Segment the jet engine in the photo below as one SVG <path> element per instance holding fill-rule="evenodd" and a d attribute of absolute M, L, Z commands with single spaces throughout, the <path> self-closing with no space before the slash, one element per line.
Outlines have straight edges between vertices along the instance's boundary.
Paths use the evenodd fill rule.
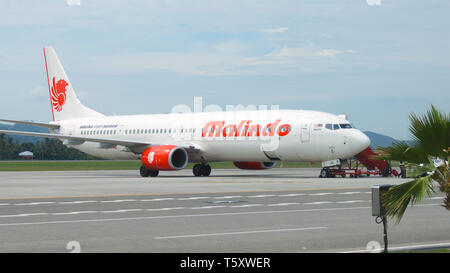
<path fill-rule="evenodd" d="M 253 170 L 260 170 L 269 169 L 273 168 L 276 164 L 276 162 L 233 162 L 233 163 L 236 167 L 240 169 Z"/>
<path fill-rule="evenodd" d="M 187 152 L 183 148 L 173 145 L 162 145 L 158 146 L 153 146 L 146 149 L 142 154 L 141 159 L 142 165 L 146 167 L 149 170 L 163 170 L 167 171 L 172 170 L 180 170 L 186 167 L 188 163 L 188 156 Z"/>

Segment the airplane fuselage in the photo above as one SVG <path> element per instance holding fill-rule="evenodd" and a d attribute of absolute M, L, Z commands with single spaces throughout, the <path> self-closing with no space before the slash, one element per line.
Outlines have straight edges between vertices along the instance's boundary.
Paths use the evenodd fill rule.
<path fill-rule="evenodd" d="M 58 134 L 78 136 L 150 142 L 154 145 L 163 145 L 167 144 L 185 146 L 191 146 L 199 149 L 203 152 L 188 158 L 192 162 L 235 161 L 296 161 L 317 162 L 340 158 L 349 158 L 367 147 L 369 143 L 367 137 L 357 129 L 352 128 L 348 121 L 335 115 L 317 111 L 289 110 L 263 111 L 256 111 L 181 113 L 151 115 L 109 116 L 66 120 L 53 123 L 61 125 Z M 65 144 L 92 155 L 110 159 L 139 159 L 140 155 L 123 146 L 89 142 L 74 142 L 66 141 Z"/>

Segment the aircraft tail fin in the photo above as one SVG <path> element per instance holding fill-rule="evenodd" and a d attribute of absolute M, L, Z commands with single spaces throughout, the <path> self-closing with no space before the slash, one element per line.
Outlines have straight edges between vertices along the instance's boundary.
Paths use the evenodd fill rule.
<path fill-rule="evenodd" d="M 103 115 L 85 106 L 79 101 L 71 84 L 53 48 L 51 47 L 44 47 L 44 56 L 48 81 L 53 121 L 78 118 L 95 117 L 103 116 Z"/>

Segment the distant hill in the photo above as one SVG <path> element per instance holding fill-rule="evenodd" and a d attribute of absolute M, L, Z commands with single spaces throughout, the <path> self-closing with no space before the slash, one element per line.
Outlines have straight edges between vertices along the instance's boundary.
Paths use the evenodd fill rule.
<path fill-rule="evenodd" d="M 36 132 L 45 133 L 49 133 L 48 129 L 34 126 L 17 124 L 12 124 L 0 123 L 0 129 L 3 130 L 25 131 Z M 43 141 L 43 139 L 42 138 L 26 136 L 10 135 L 7 136 L 13 139 L 13 140 L 18 141 L 19 144 L 26 143 L 34 143 L 34 144 L 39 141 Z"/>
<path fill-rule="evenodd" d="M 364 135 L 365 133 L 369 138 L 371 141 L 371 145 L 369 146 L 373 149 L 377 147 L 378 146 L 383 147 L 387 147 L 391 146 L 392 143 L 397 140 L 391 137 L 373 132 L 369 131 L 364 131 Z"/>

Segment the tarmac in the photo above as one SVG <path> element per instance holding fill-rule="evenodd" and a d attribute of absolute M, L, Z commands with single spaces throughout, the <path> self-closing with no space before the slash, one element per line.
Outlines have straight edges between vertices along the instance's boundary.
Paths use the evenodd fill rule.
<path fill-rule="evenodd" d="M 332 178 L 318 178 L 320 169 L 275 169 L 260 171 L 247 171 L 234 169 L 214 170 L 210 177 L 194 177 L 191 170 L 172 172 L 160 172 L 160 176 L 153 178 L 142 178 L 137 171 L 4 172 L 0 172 L 0 252 L 69 252 L 75 250 L 83 252 L 223 252 L 229 253 L 256 252 L 284 253 L 289 252 L 366 252 L 379 251 L 383 244 L 383 229 L 371 214 L 371 187 L 375 185 L 403 183 L 410 180 L 390 177 Z M 388 226 L 389 244 L 392 249 L 399 249 L 450 246 L 450 214 L 441 206 L 444 196 L 438 195 L 425 199 L 423 203 L 408 209 L 400 224 L 395 224 L 392 219 Z"/>

